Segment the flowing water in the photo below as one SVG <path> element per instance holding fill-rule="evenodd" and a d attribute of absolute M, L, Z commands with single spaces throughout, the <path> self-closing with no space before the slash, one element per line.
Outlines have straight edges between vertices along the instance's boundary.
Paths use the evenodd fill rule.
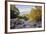
<path fill-rule="evenodd" d="M 16 29 L 27 28 L 38 28 L 42 27 L 42 22 L 41 21 L 37 22 L 33 21 L 35 22 L 30 22 L 23 19 L 18 19 L 20 20 L 16 19 L 10 19 L 10 29 Z"/>

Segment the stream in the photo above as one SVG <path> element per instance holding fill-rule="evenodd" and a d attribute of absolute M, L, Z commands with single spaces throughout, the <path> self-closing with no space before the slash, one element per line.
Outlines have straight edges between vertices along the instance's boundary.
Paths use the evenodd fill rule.
<path fill-rule="evenodd" d="M 16 19 L 10 19 L 10 29 L 16 29 L 27 28 L 38 28 L 42 27 L 42 22 L 41 21 L 37 22 L 33 21 L 35 22 L 30 22 L 23 19 L 18 19 L 20 20 Z"/>

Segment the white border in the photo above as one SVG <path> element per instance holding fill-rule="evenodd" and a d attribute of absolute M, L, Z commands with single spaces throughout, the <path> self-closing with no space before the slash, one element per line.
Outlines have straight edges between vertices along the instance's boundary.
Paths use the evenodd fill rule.
<path fill-rule="evenodd" d="M 16 32 L 27 31 L 35 31 L 40 30 L 44 30 L 44 4 L 40 4 L 30 3 L 23 3 L 19 2 L 21 3 L 17 2 L 8 2 L 7 5 L 8 3 L 7 9 L 8 7 L 7 11 L 8 9 L 7 13 L 8 12 L 7 16 L 8 15 L 7 21 L 8 19 L 7 23 L 8 25 L 7 26 L 7 30 L 8 28 L 7 32 Z M 10 26 L 10 4 L 14 4 L 12 5 L 16 4 L 23 5 L 31 5 L 38 6 L 42 6 L 42 28 L 32 28 L 20 29 L 12 29 L 11 31 Z"/>

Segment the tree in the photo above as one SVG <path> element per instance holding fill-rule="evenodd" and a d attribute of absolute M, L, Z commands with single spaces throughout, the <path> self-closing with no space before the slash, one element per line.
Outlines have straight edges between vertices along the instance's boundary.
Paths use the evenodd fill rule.
<path fill-rule="evenodd" d="M 32 9 L 31 16 L 32 19 L 36 21 L 41 21 L 42 14 L 42 10 L 41 9 L 43 8 L 41 8 L 37 6 L 38 7 L 35 6 L 36 9 Z"/>
<path fill-rule="evenodd" d="M 35 8 L 32 8 L 31 12 L 29 13 L 31 14 L 27 14 L 27 18 L 31 21 L 41 21 L 42 15 L 42 7 L 40 6 L 35 6 Z"/>
<path fill-rule="evenodd" d="M 19 12 L 18 8 L 15 7 L 15 5 L 10 5 L 10 17 L 11 19 L 16 18 L 17 18 L 18 14 L 19 16 Z"/>

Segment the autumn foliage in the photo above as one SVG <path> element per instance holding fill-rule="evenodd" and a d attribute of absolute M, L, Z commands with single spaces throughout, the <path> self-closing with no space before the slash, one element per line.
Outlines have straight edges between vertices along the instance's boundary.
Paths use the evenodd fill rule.
<path fill-rule="evenodd" d="M 26 14 L 26 15 L 30 22 L 31 21 L 41 21 L 42 15 L 42 11 L 41 7 L 42 9 L 41 5 L 40 7 L 35 6 L 35 8 L 32 8 L 31 12 L 28 14 Z"/>

